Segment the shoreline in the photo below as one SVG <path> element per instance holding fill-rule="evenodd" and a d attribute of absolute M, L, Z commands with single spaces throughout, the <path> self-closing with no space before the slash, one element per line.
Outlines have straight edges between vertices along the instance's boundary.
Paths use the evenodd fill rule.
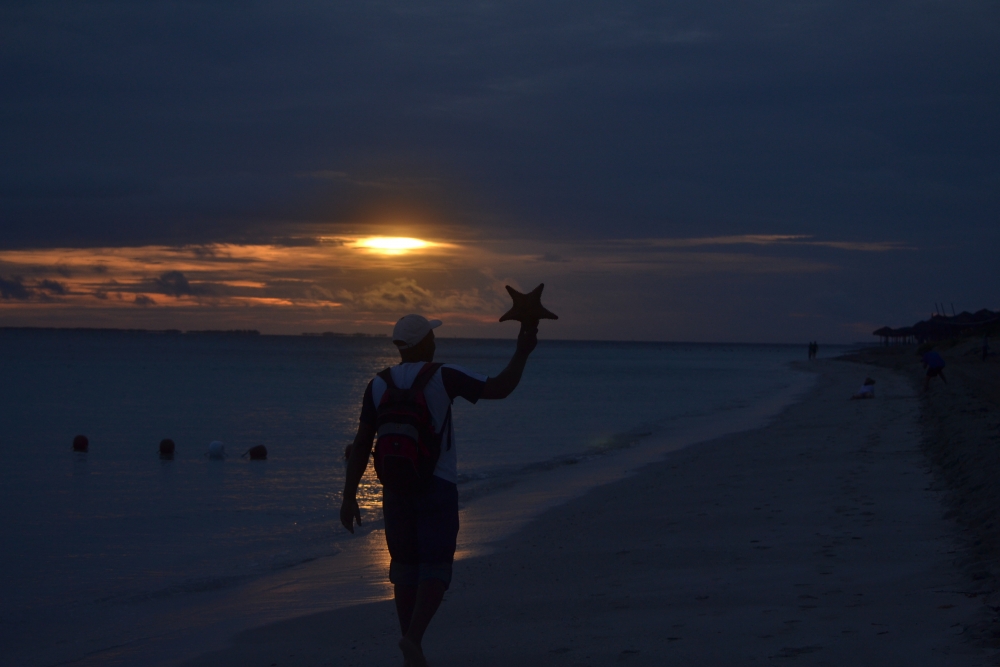
<path fill-rule="evenodd" d="M 480 495 L 474 486 L 460 487 L 460 507 L 461 527 L 456 560 L 491 554 L 495 544 L 515 534 L 547 511 L 571 502 L 597 488 L 620 481 L 632 476 L 646 466 L 660 462 L 672 452 L 699 447 L 721 438 L 760 429 L 774 420 L 788 407 L 802 400 L 812 388 L 815 379 L 797 361 L 788 365 L 793 372 L 801 376 L 784 391 L 747 409 L 738 410 L 721 420 L 718 415 L 711 415 L 688 423 L 685 431 L 674 433 L 658 432 L 641 436 L 638 444 L 601 452 L 580 459 L 574 458 L 549 467 L 527 466 L 539 472 L 525 472 L 513 479 L 499 481 L 503 488 Z"/>
<path fill-rule="evenodd" d="M 879 397 L 874 401 L 846 401 L 869 368 L 838 361 L 822 361 L 800 366 L 821 372 L 810 393 L 758 430 L 730 435 L 670 453 L 664 460 L 549 509 L 484 555 L 457 561 L 454 584 L 424 643 L 433 665 L 596 664 L 624 660 L 637 664 L 661 664 L 666 659 L 718 665 L 777 657 L 799 657 L 799 661 L 840 664 L 862 655 L 880 664 L 938 664 L 946 654 L 951 664 L 981 664 L 988 652 L 961 634 L 988 621 L 980 596 L 970 597 L 968 576 L 954 564 L 962 556 L 955 525 L 941 517 L 941 499 L 927 484 L 931 470 L 922 454 L 917 399 L 904 378 L 892 372 L 879 377 Z M 186 665 L 263 665 L 378 664 L 399 659 L 393 638 L 398 633 L 391 601 L 380 601 L 275 623 L 233 636 L 228 648 L 201 656 Z"/>

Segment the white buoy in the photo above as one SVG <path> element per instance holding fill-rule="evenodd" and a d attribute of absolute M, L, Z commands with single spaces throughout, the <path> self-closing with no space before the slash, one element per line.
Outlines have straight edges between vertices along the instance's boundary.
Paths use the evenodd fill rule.
<path fill-rule="evenodd" d="M 209 446 L 208 453 L 209 459 L 217 460 L 221 460 L 225 458 L 225 453 L 224 444 L 220 441 L 212 441 Z"/>

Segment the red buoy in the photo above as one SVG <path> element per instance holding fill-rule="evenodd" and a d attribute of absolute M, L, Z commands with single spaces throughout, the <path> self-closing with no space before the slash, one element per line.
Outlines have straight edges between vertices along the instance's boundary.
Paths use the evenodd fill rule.
<path fill-rule="evenodd" d="M 258 445 L 249 449 L 243 456 L 249 456 L 250 460 L 267 460 L 267 448 L 263 445 Z"/>

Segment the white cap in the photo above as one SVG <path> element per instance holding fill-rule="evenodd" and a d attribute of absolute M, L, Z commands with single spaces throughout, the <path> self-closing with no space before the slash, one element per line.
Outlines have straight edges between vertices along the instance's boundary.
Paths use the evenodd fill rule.
<path fill-rule="evenodd" d="M 441 325 L 443 321 L 437 320 L 428 320 L 421 315 L 409 314 L 399 319 L 394 327 L 392 337 L 393 343 L 401 350 L 410 348 L 421 342 L 431 330 Z"/>

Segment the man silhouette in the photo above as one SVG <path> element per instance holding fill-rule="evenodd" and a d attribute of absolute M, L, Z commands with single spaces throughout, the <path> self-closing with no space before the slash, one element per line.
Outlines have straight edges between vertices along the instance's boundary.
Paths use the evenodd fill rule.
<path fill-rule="evenodd" d="M 458 530 L 457 459 L 450 410 L 453 399 L 459 396 L 474 404 L 480 399 L 503 399 L 518 386 L 528 357 L 537 344 L 537 323 L 522 324 L 515 351 L 507 366 L 498 376 L 489 378 L 450 364 L 442 365 L 427 382 L 423 391 L 435 430 L 441 437 L 441 451 L 428 490 L 417 493 L 402 493 L 383 486 L 383 510 L 386 540 L 391 559 L 389 577 L 394 586 L 394 598 L 402 636 L 398 644 L 408 667 L 424 667 L 427 663 L 422 650 L 422 638 L 450 583 Z M 361 514 L 356 498 L 357 487 L 367 466 L 376 433 L 378 406 L 389 385 L 377 375 L 366 387 L 357 435 L 345 454 L 348 459 L 340 519 L 345 528 L 353 534 L 355 521 L 361 526 Z M 401 362 L 390 370 L 392 383 L 401 389 L 409 388 L 426 364 L 433 361 L 436 346 L 433 331 L 442 322 L 411 314 L 400 319 L 393 329 L 393 341 L 401 354 Z"/>

